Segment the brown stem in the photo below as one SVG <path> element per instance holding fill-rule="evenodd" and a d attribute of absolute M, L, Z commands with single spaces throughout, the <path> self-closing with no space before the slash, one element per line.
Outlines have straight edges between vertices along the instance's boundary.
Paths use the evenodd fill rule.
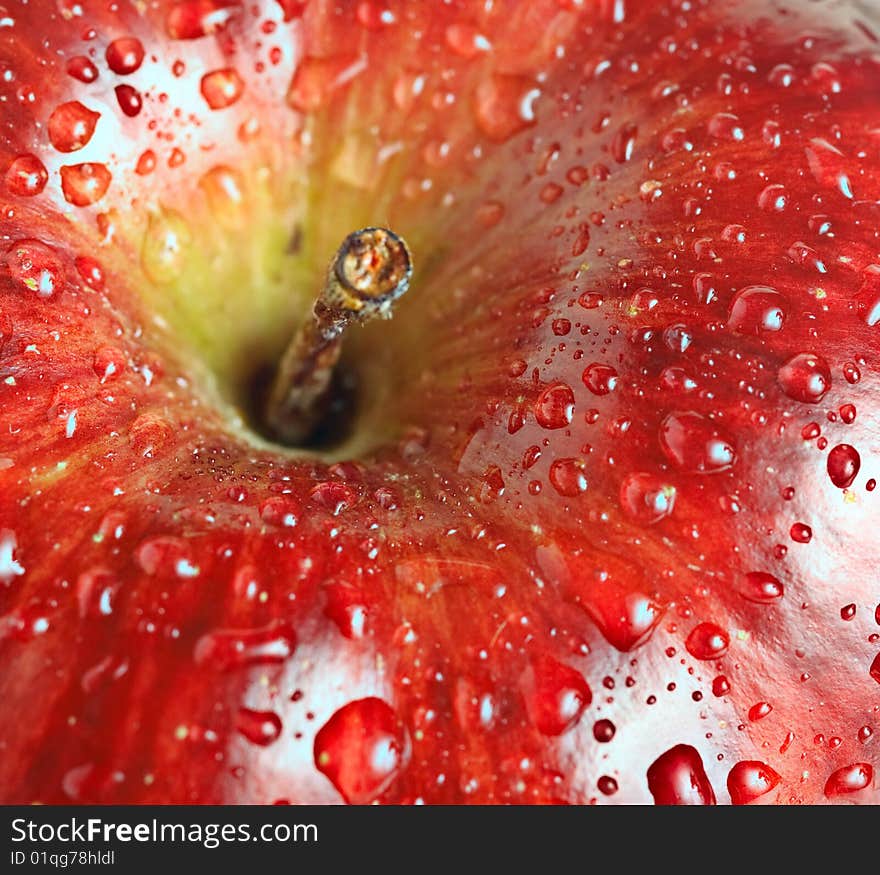
<path fill-rule="evenodd" d="M 343 242 L 330 265 L 325 285 L 314 305 L 312 318 L 306 320 L 290 342 L 281 360 L 269 393 L 265 410 L 266 421 L 272 433 L 279 441 L 292 446 L 306 445 L 324 418 L 333 375 L 341 355 L 344 333 L 354 323 L 364 324 L 375 317 L 390 318 L 394 302 L 406 292 L 412 272 L 412 260 L 406 243 L 391 231 L 383 228 L 366 228 L 350 234 Z"/>

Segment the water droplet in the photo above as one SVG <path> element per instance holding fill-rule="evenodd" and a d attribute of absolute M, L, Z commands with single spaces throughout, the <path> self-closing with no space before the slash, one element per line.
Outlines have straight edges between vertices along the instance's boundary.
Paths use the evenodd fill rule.
<path fill-rule="evenodd" d="M 592 394 L 599 396 L 605 395 L 613 391 L 616 385 L 618 375 L 616 370 L 611 366 L 598 362 L 594 362 L 587 366 L 583 372 L 582 379 L 584 384 Z"/>
<path fill-rule="evenodd" d="M 769 286 L 753 285 L 741 289 L 732 299 L 729 312 L 728 325 L 732 330 L 739 333 L 760 335 L 765 332 L 776 332 L 782 329 L 785 320 L 788 304 L 785 298 L 776 290 Z"/>
<path fill-rule="evenodd" d="M 585 709 L 592 702 L 592 693 L 585 679 L 577 670 L 548 656 L 533 659 L 531 668 L 526 672 L 523 682 L 527 703 L 532 721 L 543 735 L 558 736 L 575 725 L 580 719 Z"/>
<path fill-rule="evenodd" d="M 235 721 L 235 729 L 251 742 L 260 746 L 266 746 L 279 739 L 282 729 L 282 722 L 279 716 L 273 711 L 265 711 L 240 708 L 237 713 Z"/>
<path fill-rule="evenodd" d="M 780 212 L 784 211 L 788 203 L 788 195 L 784 186 L 780 184 L 770 184 L 763 189 L 760 193 L 757 200 L 759 208 L 769 212 Z"/>
<path fill-rule="evenodd" d="M 695 659 L 704 661 L 720 659 L 728 650 L 730 642 L 729 634 L 716 624 L 709 622 L 704 622 L 695 627 L 687 637 L 685 644 L 687 650 Z"/>
<path fill-rule="evenodd" d="M 611 154 L 616 162 L 622 164 L 628 162 L 631 158 L 634 152 L 638 129 L 636 125 L 631 123 L 625 123 L 618 130 L 614 136 L 610 148 Z"/>
<path fill-rule="evenodd" d="M 801 522 L 795 522 L 790 528 L 790 535 L 791 539 L 799 543 L 805 544 L 810 542 L 812 538 L 812 531 L 811 527 Z"/>
<path fill-rule="evenodd" d="M 362 638 L 366 632 L 366 626 L 369 614 L 364 594 L 359 588 L 344 582 L 332 582 L 324 587 L 326 598 L 324 614 L 336 624 L 343 636 L 349 639 L 355 639 Z"/>
<path fill-rule="evenodd" d="M 848 199 L 853 199 L 853 193 L 845 165 L 846 160 L 840 150 L 826 140 L 819 138 L 812 138 L 805 150 L 809 167 L 818 184 L 831 188 L 835 188 Z"/>
<path fill-rule="evenodd" d="M 606 580 L 601 586 L 597 586 L 583 600 L 584 606 L 596 624 L 604 638 L 616 649 L 622 652 L 628 652 L 644 644 L 651 638 L 665 611 L 664 607 L 641 592 L 627 592 L 618 586 L 610 586 Z"/>
<path fill-rule="evenodd" d="M 761 701 L 755 704 L 748 710 L 748 718 L 750 722 L 756 722 L 764 718 L 770 714 L 773 709 L 770 703 Z"/>
<path fill-rule="evenodd" d="M 68 75 L 84 83 L 88 84 L 97 80 L 99 75 L 98 69 L 88 57 L 84 56 L 77 56 L 72 58 L 67 62 L 66 69 Z"/>
<path fill-rule="evenodd" d="M 617 780 L 610 776 L 601 776 L 597 782 L 597 786 L 600 792 L 606 795 L 613 795 L 617 792 L 619 788 Z"/>
<path fill-rule="evenodd" d="M 869 669 L 869 675 L 880 685 L 880 653 L 878 653 L 873 660 Z"/>
<path fill-rule="evenodd" d="M 225 26 L 231 17 L 239 12 L 241 7 L 241 0 L 182 0 L 172 6 L 166 17 L 166 31 L 171 38 L 184 40 L 197 39 L 215 32 Z"/>
<path fill-rule="evenodd" d="M 15 243 L 7 250 L 3 259 L 3 265 L 11 279 L 21 286 L 26 291 L 34 293 L 42 298 L 49 298 L 56 294 L 64 277 L 64 271 L 61 260 L 55 250 L 38 240 L 24 239 Z"/>
<path fill-rule="evenodd" d="M 141 249 L 141 264 L 149 279 L 156 283 L 162 284 L 171 282 L 178 278 L 184 269 L 192 239 L 190 228 L 182 216 L 177 212 L 165 210 L 151 216 Z"/>
<path fill-rule="evenodd" d="M 850 621 L 856 617 L 857 607 L 853 602 L 842 607 L 840 611 L 841 620 Z"/>
<path fill-rule="evenodd" d="M 92 111 L 78 101 L 71 101 L 58 106 L 49 117 L 47 128 L 50 141 L 57 151 L 68 153 L 81 149 L 91 140 L 101 113 Z"/>
<path fill-rule="evenodd" d="M 715 115 L 709 120 L 708 130 L 711 136 L 721 140 L 740 141 L 744 140 L 744 132 L 739 119 L 735 114 L 721 112 Z"/>
<path fill-rule="evenodd" d="M 616 733 L 616 728 L 613 722 L 607 719 L 600 719 L 594 724 L 593 731 L 593 735 L 596 740 L 601 743 L 607 743 L 611 741 Z"/>
<path fill-rule="evenodd" d="M 543 390 L 534 404 L 534 411 L 537 421 L 541 427 L 550 430 L 562 428 L 570 424 L 572 420 L 574 411 L 574 395 L 572 389 L 565 383 L 558 382 L 552 384 Z"/>
<path fill-rule="evenodd" d="M 226 68 L 207 73 L 201 78 L 200 90 L 203 97 L 211 109 L 216 110 L 222 109 L 232 105 L 240 98 L 244 90 L 244 83 L 236 70 L 232 68 Z"/>
<path fill-rule="evenodd" d="M 265 626 L 253 629 L 219 629 L 206 634 L 199 638 L 194 647 L 193 656 L 195 663 L 201 668 L 206 668 L 222 672 L 262 665 L 277 665 L 283 663 L 294 653 L 296 646 L 296 637 L 292 628 L 282 621 L 275 621 Z"/>
<path fill-rule="evenodd" d="M 550 467 L 549 476 L 550 482 L 558 494 L 565 497 L 574 497 L 586 491 L 588 487 L 588 483 L 585 472 L 585 464 L 582 460 L 574 458 L 563 458 L 554 460 Z"/>
<path fill-rule="evenodd" d="M 143 102 L 141 94 L 133 87 L 127 84 L 123 84 L 115 87 L 114 91 L 120 108 L 125 115 L 129 117 L 136 117 L 141 111 Z"/>
<path fill-rule="evenodd" d="M 268 524 L 283 527 L 295 527 L 301 515 L 301 509 L 297 501 L 289 496 L 272 496 L 261 503 L 259 509 L 261 519 Z"/>
<path fill-rule="evenodd" d="M 751 572 L 742 576 L 739 580 L 738 591 L 747 600 L 757 604 L 767 605 L 772 604 L 784 596 L 784 585 L 774 576 L 765 572 Z"/>
<path fill-rule="evenodd" d="M 769 793 L 779 784 L 781 777 L 777 772 L 767 765 L 759 761 L 739 761 L 731 770 L 727 779 L 727 786 L 733 805 L 745 805 Z"/>
<path fill-rule="evenodd" d="M 81 618 L 110 616 L 113 611 L 113 603 L 120 586 L 120 581 L 116 575 L 104 568 L 95 568 L 81 573 L 78 577 L 76 583 L 76 595 L 79 612 Z"/>
<path fill-rule="evenodd" d="M 489 40 L 473 25 L 466 23 L 456 23 L 447 27 L 445 31 L 445 39 L 448 46 L 457 54 L 464 58 L 471 59 L 483 52 L 489 51 L 491 47 Z"/>
<path fill-rule="evenodd" d="M 821 356 L 811 353 L 800 353 L 787 361 L 778 371 L 778 381 L 786 395 L 795 400 L 805 403 L 817 404 L 831 388 L 831 373 L 827 362 Z"/>
<path fill-rule="evenodd" d="M 83 207 L 91 205 L 100 200 L 106 193 L 112 180 L 112 174 L 103 163 L 84 163 L 83 164 L 64 166 L 60 168 L 62 188 L 65 199 L 74 206 Z"/>
<path fill-rule="evenodd" d="M 117 348 L 110 346 L 102 346 L 96 350 L 93 361 L 93 369 L 102 384 L 109 383 L 116 379 L 126 369 L 126 361 L 122 352 Z"/>
<path fill-rule="evenodd" d="M 824 788 L 824 793 L 827 798 L 835 798 L 860 791 L 869 786 L 873 780 L 873 766 L 868 763 L 855 763 L 835 770 L 829 777 Z"/>
<path fill-rule="evenodd" d="M 682 470 L 700 474 L 712 474 L 727 470 L 735 464 L 737 457 L 735 448 L 731 440 L 710 420 L 698 413 L 693 411 L 681 413 L 671 413 L 661 422 L 659 438 L 661 448 L 669 460 Z"/>
<path fill-rule="evenodd" d="M 41 194 L 48 180 L 48 173 L 42 162 L 35 156 L 31 154 L 23 154 L 15 158 L 8 167 L 5 176 L 5 185 L 10 194 L 23 197 L 29 197 Z"/>
<path fill-rule="evenodd" d="M 831 449 L 827 458 L 827 469 L 829 477 L 836 488 L 845 489 L 853 483 L 860 469 L 861 461 L 858 451 L 853 447 L 847 444 L 839 444 Z"/>
<path fill-rule="evenodd" d="M 315 503 L 332 514 L 337 515 L 354 506 L 358 499 L 358 493 L 356 489 L 344 483 L 336 481 L 325 481 L 315 486 L 310 492 L 310 496 Z"/>
<path fill-rule="evenodd" d="M 314 759 L 318 770 L 324 774 L 349 804 L 366 804 L 372 802 L 388 789 L 407 763 L 409 756 L 409 739 L 389 704 L 379 698 L 371 697 L 351 702 L 336 711 L 316 735 L 314 746 Z"/>
<path fill-rule="evenodd" d="M 713 679 L 712 686 L 712 692 L 715 697 L 721 697 L 727 694 L 730 690 L 731 686 L 727 677 L 723 675 L 719 675 Z"/>
<path fill-rule="evenodd" d="M 144 47 L 137 38 L 129 37 L 124 37 L 115 40 L 107 47 L 105 55 L 109 68 L 118 75 L 128 75 L 138 70 L 144 60 Z"/>
<path fill-rule="evenodd" d="M 675 487 L 648 473 L 635 472 L 627 476 L 622 483 L 620 493 L 620 502 L 623 509 L 633 518 L 645 524 L 653 524 L 668 516 L 673 511 L 676 494 Z"/>
<path fill-rule="evenodd" d="M 681 744 L 668 750 L 652 763 L 647 772 L 648 786 L 656 805 L 715 805 L 716 801 L 713 789 L 706 774 L 700 754 L 693 746 Z"/>
<path fill-rule="evenodd" d="M 540 95 L 540 91 L 533 80 L 524 76 L 496 74 L 480 78 L 475 93 L 474 113 L 478 126 L 487 137 L 496 142 L 503 142 L 535 123 L 534 104 Z"/>

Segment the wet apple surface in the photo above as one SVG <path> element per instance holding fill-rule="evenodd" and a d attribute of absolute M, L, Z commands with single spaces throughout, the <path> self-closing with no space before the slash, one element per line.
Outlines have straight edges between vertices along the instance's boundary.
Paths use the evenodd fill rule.
<path fill-rule="evenodd" d="M 700 0 L 413 4 L 378 2 L 167 0 L 146 3 L 40 0 L 0 7 L 0 205 L 0 801 L 11 802 L 874 803 L 880 664 L 878 501 L 880 306 L 880 20 L 864 3 Z M 319 447 L 282 446 L 261 420 L 253 395 L 307 318 L 339 243 L 354 229 L 387 226 L 408 241 L 416 270 L 392 320 L 350 330 L 338 369 L 355 387 L 348 424 Z"/>

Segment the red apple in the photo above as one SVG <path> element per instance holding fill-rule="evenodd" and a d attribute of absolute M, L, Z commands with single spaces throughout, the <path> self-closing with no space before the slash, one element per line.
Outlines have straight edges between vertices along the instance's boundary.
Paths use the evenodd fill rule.
<path fill-rule="evenodd" d="M 3 219 L 0 289 L 0 793 L 2 802 L 605 802 L 616 803 L 877 802 L 875 733 L 880 705 L 880 496 L 876 491 L 880 432 L 880 18 L 865 3 L 747 0 L 550 0 L 436 3 L 258 0 L 37 0 L 0 6 L 0 161 Z M 354 411 L 319 447 L 283 447 L 269 439 L 251 398 L 309 312 L 337 245 L 353 229 L 385 225 L 408 240 L 417 270 L 393 320 L 348 332 L 338 378 L 352 388 Z"/>

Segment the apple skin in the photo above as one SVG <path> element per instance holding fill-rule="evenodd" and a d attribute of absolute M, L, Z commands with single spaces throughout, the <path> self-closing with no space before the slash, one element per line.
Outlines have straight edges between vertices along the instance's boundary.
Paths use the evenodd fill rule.
<path fill-rule="evenodd" d="M 3 243 L 0 312 L 0 793 L 2 802 L 875 803 L 880 623 L 877 462 L 880 445 L 880 132 L 869 119 L 880 88 L 880 21 L 861 3 L 558 1 L 436 4 L 165 2 L 144 5 L 41 0 L 2 11 L 12 23 L 0 30 Z M 407 237 L 416 259 L 415 284 L 393 321 L 353 335 L 347 361 L 362 377 L 362 402 L 349 441 L 323 456 L 270 446 L 239 415 L 256 364 L 276 360 L 340 240 L 354 228 L 382 222 Z"/>

